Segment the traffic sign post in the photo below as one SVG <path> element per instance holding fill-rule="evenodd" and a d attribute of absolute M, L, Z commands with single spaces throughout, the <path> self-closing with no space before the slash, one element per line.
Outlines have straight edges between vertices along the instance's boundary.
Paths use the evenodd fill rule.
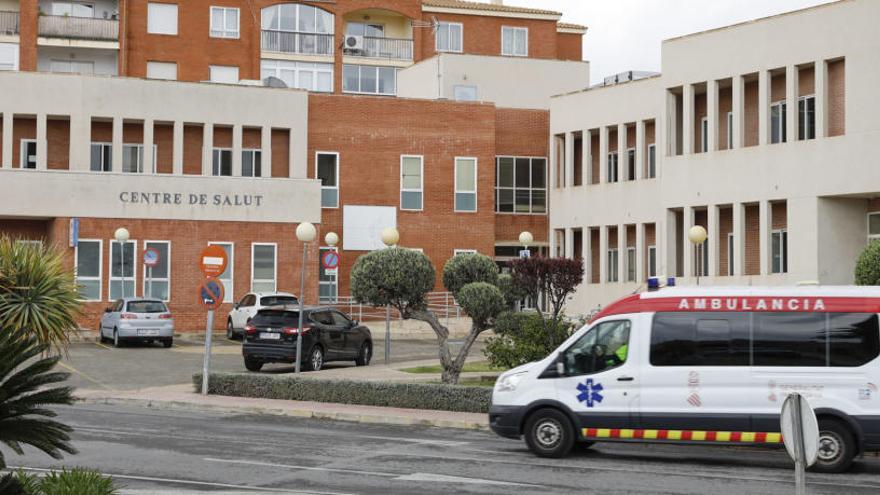
<path fill-rule="evenodd" d="M 147 286 L 149 297 L 153 297 L 152 288 L 152 273 L 153 267 L 157 266 L 160 260 L 160 256 L 157 250 L 153 248 L 146 248 L 143 254 L 143 262 L 147 269 Z"/>
<path fill-rule="evenodd" d="M 223 273 L 227 267 L 228 261 L 225 250 L 221 247 L 216 245 L 211 245 L 202 251 L 199 261 L 199 265 L 206 278 L 198 288 L 198 296 L 201 303 L 208 308 L 205 342 L 205 347 L 203 365 L 202 394 L 207 395 L 208 391 L 210 367 L 214 312 L 224 301 L 225 289 L 221 281 L 215 278 Z"/>
<path fill-rule="evenodd" d="M 325 271 L 329 275 L 335 275 L 339 265 L 339 255 L 336 251 L 328 251 L 321 256 L 321 264 Z"/>
<path fill-rule="evenodd" d="M 206 277 L 218 277 L 224 272 L 227 266 L 228 260 L 225 249 L 218 245 L 210 245 L 201 252 L 199 263 L 201 270 Z"/>
<path fill-rule="evenodd" d="M 799 394 L 795 393 L 789 395 L 783 404 L 780 419 L 780 424 L 784 445 L 791 458 L 795 461 L 795 471 L 796 495 L 806 495 L 805 469 L 815 463 L 818 453 L 819 432 L 817 419 L 813 410 L 805 398 Z"/>

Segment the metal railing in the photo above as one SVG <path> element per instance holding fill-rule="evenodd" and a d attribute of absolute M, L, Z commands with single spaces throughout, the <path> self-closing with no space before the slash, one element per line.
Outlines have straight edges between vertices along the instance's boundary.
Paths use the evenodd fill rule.
<path fill-rule="evenodd" d="M 14 34 L 18 34 L 20 30 L 19 25 L 19 19 L 20 17 L 19 12 L 4 11 L 0 11 L 0 34 L 6 34 L 10 35 Z"/>
<path fill-rule="evenodd" d="M 262 35 L 261 46 L 263 51 L 315 55 L 333 55 L 334 51 L 334 34 L 323 34 L 307 33 L 272 30 L 263 30 Z"/>
<path fill-rule="evenodd" d="M 320 304 L 334 307 L 346 313 L 353 319 L 361 321 L 379 321 L 385 319 L 385 309 L 362 304 L 350 296 L 342 296 L 329 298 L 321 298 Z M 455 300 L 451 292 L 432 292 L 427 295 L 428 308 L 440 319 L 446 319 L 448 325 L 449 319 L 464 316 L 464 312 Z M 393 319 L 401 319 L 399 312 L 392 308 L 391 314 Z"/>
<path fill-rule="evenodd" d="M 106 41 L 118 41 L 119 20 L 68 16 L 54 16 L 44 15 L 39 17 L 39 36 L 61 38 Z"/>
<path fill-rule="evenodd" d="M 345 48 L 344 53 L 348 55 L 364 57 L 389 59 L 398 60 L 413 60 L 413 39 L 404 39 L 377 37 L 363 37 L 364 45 L 362 49 L 357 49 Z"/>

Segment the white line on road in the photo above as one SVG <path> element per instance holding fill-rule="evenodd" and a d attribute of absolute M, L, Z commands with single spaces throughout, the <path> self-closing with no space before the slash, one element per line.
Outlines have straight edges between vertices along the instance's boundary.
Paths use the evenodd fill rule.
<path fill-rule="evenodd" d="M 507 486 L 530 487 L 540 487 L 541 485 L 528 484 L 512 482 L 498 481 L 482 479 L 469 478 L 427 473 L 414 473 L 409 475 L 394 478 L 393 480 L 423 482 L 442 483 L 479 484 L 484 485 Z"/>
<path fill-rule="evenodd" d="M 293 465 L 242 460 L 209 458 L 203 458 L 204 461 L 222 463 L 250 465 L 272 467 L 278 467 L 302 470 L 330 472 L 334 472 L 352 474 L 360 474 L 374 476 L 394 478 L 401 476 L 401 473 L 389 473 L 374 471 L 362 471 L 349 469 L 333 468 Z"/>

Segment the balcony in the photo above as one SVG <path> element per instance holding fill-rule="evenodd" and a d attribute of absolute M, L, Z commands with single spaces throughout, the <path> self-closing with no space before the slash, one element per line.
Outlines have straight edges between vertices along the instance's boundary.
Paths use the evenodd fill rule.
<path fill-rule="evenodd" d="M 351 56 L 409 61 L 413 60 L 413 39 L 406 39 L 363 36 L 363 48 L 345 48 L 344 53 Z"/>
<path fill-rule="evenodd" d="M 333 55 L 334 51 L 334 34 L 328 34 L 305 33 L 288 31 L 272 30 L 262 30 L 262 51 L 271 52 L 310 55 Z"/>
<path fill-rule="evenodd" d="M 119 25 L 119 20 L 69 16 L 53 16 L 45 15 L 39 17 L 39 37 L 100 41 L 118 41 Z"/>
<path fill-rule="evenodd" d="M 0 11 L 0 35 L 15 35 L 19 33 L 19 12 L 4 11 Z"/>

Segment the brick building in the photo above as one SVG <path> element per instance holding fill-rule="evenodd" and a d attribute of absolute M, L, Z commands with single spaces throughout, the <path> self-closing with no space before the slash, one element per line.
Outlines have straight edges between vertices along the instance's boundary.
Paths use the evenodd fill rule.
<path fill-rule="evenodd" d="M 252 290 L 297 291 L 302 249 L 293 233 L 298 222 L 317 223 L 321 240 L 328 231 L 339 233 L 341 266 L 337 276 L 319 272 L 318 253 L 329 248 L 315 243 L 309 251 L 306 303 L 349 295 L 348 271 L 360 254 L 381 247 L 378 235 L 384 227 L 397 226 L 403 247 L 423 250 L 438 270 L 457 252 L 476 251 L 503 261 L 516 252 L 519 231 L 533 231 L 537 249 L 548 249 L 548 169 L 551 96 L 583 88 L 589 81 L 589 65 L 582 61 L 581 39 L 587 28 L 560 22 L 561 13 L 460 0 L 328 0 L 296 3 L 264 0 L 0 0 L 0 231 L 62 247 L 74 268 L 88 307 L 82 326 L 93 329 L 103 308 L 120 295 L 151 295 L 168 299 L 181 331 L 194 331 L 204 324 L 204 312 L 197 303 L 197 254 L 207 244 L 222 244 L 233 261 L 223 278 L 230 305 Z M 140 256 L 147 246 L 159 250 L 162 260 L 148 287 Z M 118 226 L 130 230 L 132 240 L 122 247 L 111 237 Z"/>

